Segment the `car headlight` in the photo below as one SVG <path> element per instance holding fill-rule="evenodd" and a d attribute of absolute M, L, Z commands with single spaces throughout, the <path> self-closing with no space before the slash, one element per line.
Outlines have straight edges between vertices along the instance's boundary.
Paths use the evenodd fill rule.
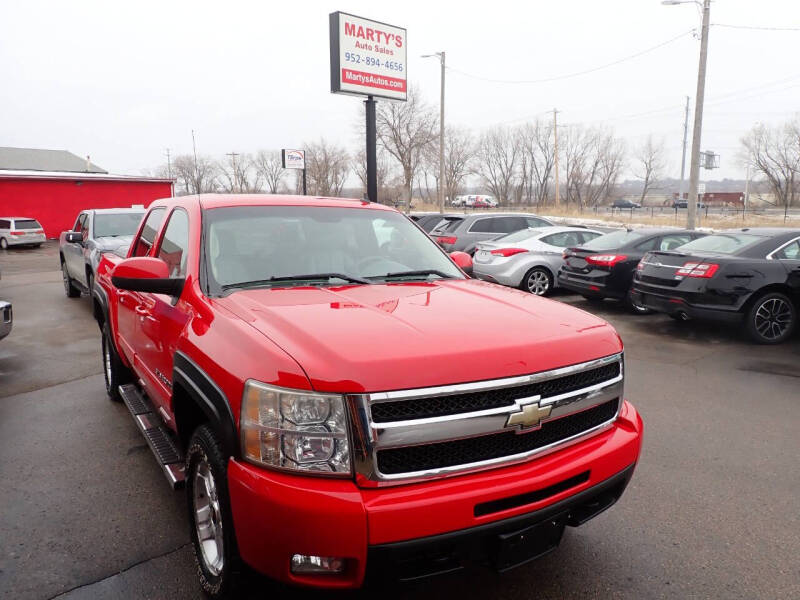
<path fill-rule="evenodd" d="M 240 424 L 243 454 L 245 459 L 256 464 L 290 470 L 347 475 L 351 474 L 351 463 L 347 429 L 347 420 L 343 396 L 280 388 L 249 380 L 245 385 L 241 410 Z"/>

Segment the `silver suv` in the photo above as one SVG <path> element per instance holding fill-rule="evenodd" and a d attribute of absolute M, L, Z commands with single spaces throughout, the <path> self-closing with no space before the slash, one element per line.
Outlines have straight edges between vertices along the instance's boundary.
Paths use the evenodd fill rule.
<path fill-rule="evenodd" d="M 455 217 L 449 217 L 447 221 L 440 223 L 430 232 L 430 236 L 447 252 L 460 251 L 474 254 L 477 243 L 494 239 L 523 229 L 550 226 L 555 225 L 546 219 L 533 214 L 519 213 L 476 213 Z"/>

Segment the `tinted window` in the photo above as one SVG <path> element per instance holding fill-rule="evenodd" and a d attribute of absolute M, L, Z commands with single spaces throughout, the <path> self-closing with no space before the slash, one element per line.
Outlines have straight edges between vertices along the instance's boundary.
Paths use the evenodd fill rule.
<path fill-rule="evenodd" d="M 168 264 L 170 277 L 184 277 L 186 273 L 186 267 L 188 255 L 189 233 L 189 227 L 188 216 L 183 209 L 175 209 L 172 213 L 168 223 L 159 248 L 158 257 Z"/>
<path fill-rule="evenodd" d="M 10 229 L 10 221 L 6 220 L 0 220 L 0 229 Z"/>
<path fill-rule="evenodd" d="M 544 227 L 549 226 L 551 224 L 541 219 L 530 217 L 526 217 L 524 218 L 527 227 L 533 227 L 531 228 L 540 227 Z"/>
<path fill-rule="evenodd" d="M 658 248 L 659 244 L 661 238 L 655 237 L 644 241 L 636 245 L 635 248 L 639 251 L 646 252 Z"/>
<path fill-rule="evenodd" d="M 565 247 L 573 247 L 581 244 L 581 234 L 578 232 L 561 232 L 553 234 L 541 238 L 542 241 L 553 246 L 564 248 Z"/>
<path fill-rule="evenodd" d="M 662 251 L 667 251 L 672 250 L 687 243 L 693 239 L 689 234 L 681 234 L 679 235 L 668 235 L 661 238 L 658 249 Z"/>
<path fill-rule="evenodd" d="M 496 232 L 503 233 L 511 233 L 522 229 L 526 229 L 528 226 L 526 219 L 519 217 L 501 217 L 495 221 L 497 221 L 495 227 Z"/>
<path fill-rule="evenodd" d="M 165 208 L 157 208 L 150 212 L 143 228 L 140 236 L 137 241 L 133 252 L 130 256 L 143 256 L 147 255 L 152 247 L 156 234 L 164 217 Z"/>
<path fill-rule="evenodd" d="M 580 232 L 580 235 L 583 239 L 583 243 L 588 242 L 602 235 L 601 233 L 584 231 L 585 232 Z"/>
<path fill-rule="evenodd" d="M 493 221 L 496 219 L 486 218 L 484 219 L 479 219 L 474 222 L 470 228 L 469 232 L 480 233 L 496 233 Z"/>
<path fill-rule="evenodd" d="M 131 235 L 135 234 L 143 214 L 141 211 L 134 213 L 121 213 L 95 214 L 94 221 L 94 233 L 95 237 L 113 237 Z"/>
<path fill-rule="evenodd" d="M 446 219 L 447 222 L 438 224 L 432 231 L 439 233 L 448 232 L 452 232 L 456 230 L 459 226 L 463 220 L 462 218 L 455 218 L 451 219 Z"/>
<path fill-rule="evenodd" d="M 800 259 L 800 241 L 795 241 L 790 244 L 774 254 L 774 258 L 783 259 L 787 259 L 796 260 Z"/>
<path fill-rule="evenodd" d="M 626 230 L 624 231 L 618 231 L 600 236 L 584 244 L 583 247 L 587 249 L 603 251 L 619 248 L 644 237 L 644 234 Z"/>
<path fill-rule="evenodd" d="M 680 247 L 681 252 L 689 253 L 693 251 L 706 251 L 724 254 L 732 254 L 744 248 L 763 240 L 763 237 L 741 233 L 720 233 L 699 238 Z"/>
<path fill-rule="evenodd" d="M 501 242 L 518 242 L 529 239 L 535 235 L 537 235 L 537 231 L 535 229 L 527 228 L 509 234 L 501 237 L 494 241 Z"/>
<path fill-rule="evenodd" d="M 15 228 L 19 230 L 23 230 L 40 229 L 41 225 L 36 220 L 30 219 L 21 219 L 19 220 L 15 220 Z"/>

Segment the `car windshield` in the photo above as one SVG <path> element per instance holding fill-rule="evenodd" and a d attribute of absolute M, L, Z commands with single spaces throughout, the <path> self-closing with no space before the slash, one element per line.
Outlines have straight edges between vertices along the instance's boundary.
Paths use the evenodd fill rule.
<path fill-rule="evenodd" d="M 306 285 L 340 285 L 344 283 L 381 283 L 385 281 L 420 280 L 464 277 L 458 269 L 429 237 L 398 212 L 358 208 L 296 206 L 244 206 L 211 209 L 204 212 L 205 250 L 210 291 L 214 294 L 239 287 Z"/>
<path fill-rule="evenodd" d="M 493 243 L 499 242 L 504 243 L 509 242 L 509 243 L 525 241 L 536 235 L 541 233 L 541 229 L 531 228 L 527 228 L 512 233 L 496 239 Z"/>
<path fill-rule="evenodd" d="M 31 219 L 27 219 L 23 220 L 19 219 L 15 221 L 15 229 L 21 230 L 40 229 L 41 225 L 35 220 Z"/>
<path fill-rule="evenodd" d="M 639 239 L 645 237 L 644 234 L 625 230 L 623 231 L 618 231 L 603 235 L 583 244 L 581 247 L 585 249 L 603 251 L 619 248 Z"/>
<path fill-rule="evenodd" d="M 759 241 L 763 239 L 759 236 L 740 233 L 720 233 L 722 234 L 709 235 L 695 240 L 681 246 L 675 250 L 681 253 L 690 253 L 694 251 L 704 251 L 725 254 L 734 254 L 739 250 Z"/>
<path fill-rule="evenodd" d="M 135 235 L 144 212 L 135 212 L 133 213 L 117 213 L 95 214 L 94 221 L 94 238 Z"/>

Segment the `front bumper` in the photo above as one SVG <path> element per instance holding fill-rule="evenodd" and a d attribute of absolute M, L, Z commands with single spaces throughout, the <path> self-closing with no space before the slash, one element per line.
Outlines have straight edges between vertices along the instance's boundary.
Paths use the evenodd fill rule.
<path fill-rule="evenodd" d="M 11 303 L 3 301 L 0 301 L 0 339 L 5 338 L 11 331 L 13 324 L 13 311 Z"/>
<path fill-rule="evenodd" d="M 632 405 L 625 401 L 618 419 L 607 429 L 590 438 L 527 463 L 433 481 L 374 489 L 360 489 L 353 481 L 298 476 L 265 470 L 232 459 L 229 464 L 228 479 L 239 551 L 247 564 L 274 579 L 296 584 L 328 588 L 357 588 L 374 572 L 380 576 L 387 557 L 399 552 L 418 570 L 418 551 L 440 547 L 444 534 L 456 557 L 476 554 L 474 549 L 484 547 L 489 531 L 492 537 L 558 516 L 557 523 L 575 525 L 583 521 L 577 515 L 594 516 L 614 501 L 593 512 L 589 505 L 599 507 L 609 485 L 621 493 L 624 485 L 618 488 L 608 483 L 625 471 L 629 477 L 641 448 L 642 420 Z M 292 554 L 345 557 L 349 568 L 341 575 L 298 576 L 289 572 Z M 548 540 L 553 530 L 541 532 Z"/>

